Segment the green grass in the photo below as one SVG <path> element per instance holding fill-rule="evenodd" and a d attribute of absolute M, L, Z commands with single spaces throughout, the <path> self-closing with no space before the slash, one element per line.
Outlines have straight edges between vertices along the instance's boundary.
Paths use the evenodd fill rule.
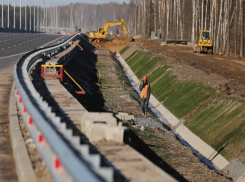
<path fill-rule="evenodd" d="M 141 52 L 137 51 L 134 51 L 134 53 L 129 56 L 125 61 L 128 62 L 132 59 L 134 59 L 132 58 Z"/>
<path fill-rule="evenodd" d="M 137 75 L 137 71 L 138 71 L 145 68 L 145 66 L 150 59 L 151 59 L 152 55 L 145 53 L 143 53 L 143 57 L 142 57 L 139 59 L 133 59 L 134 64 L 132 64 L 130 65 L 132 70 L 133 70 L 136 75 L 139 76 Z"/>
<path fill-rule="evenodd" d="M 176 76 L 175 76 L 170 72 L 167 73 L 167 74 L 155 83 L 152 87 L 152 92 L 153 94 L 160 102 L 163 101 L 163 105 L 173 113 L 176 117 L 180 118 L 186 115 L 193 110 L 204 101 L 210 97 L 214 92 L 214 90 L 209 87 L 205 86 L 200 83 L 195 83 L 179 81 Z"/>
<path fill-rule="evenodd" d="M 150 83 L 152 83 L 162 76 L 166 71 L 168 69 L 173 67 L 166 65 L 164 66 L 163 66 L 153 71 L 148 77 L 149 84 Z"/>
<path fill-rule="evenodd" d="M 138 53 L 133 57 L 129 60 L 127 61 L 129 62 L 127 62 L 130 67 L 135 64 L 135 63 L 140 61 L 140 59 L 143 59 L 145 57 L 146 53 L 138 52 L 140 53 Z"/>
<path fill-rule="evenodd" d="M 130 46 L 127 46 L 125 47 L 119 52 L 121 55 L 128 50 Z"/>
<path fill-rule="evenodd" d="M 214 90 L 201 84 L 186 82 L 179 81 L 176 76 L 174 76 L 170 71 L 155 83 L 152 87 L 152 93 L 160 102 L 163 101 L 163 105 L 173 113 L 176 117 L 180 118 L 186 115 L 193 110 L 200 104 L 208 98 L 214 93 Z M 167 69 L 171 68 L 170 66 L 166 65 L 166 61 L 162 58 L 153 56 L 149 53 L 143 52 L 139 52 L 127 62 L 140 81 L 144 75 L 152 74 L 149 77 L 149 83 L 151 83 L 157 79 L 166 72 Z M 156 69 L 160 65 L 164 65 L 163 67 Z"/>
<path fill-rule="evenodd" d="M 221 95 L 217 95 L 207 104 L 198 112 L 185 123 L 186 126 L 215 149 L 218 150 L 226 143 L 228 144 L 221 153 L 224 157 L 230 160 L 235 157 L 241 157 L 245 162 L 245 153 L 244 155 L 245 147 L 245 112 L 244 114 L 245 106 L 245 101 L 237 98 L 233 98 Z"/>
<path fill-rule="evenodd" d="M 128 64 L 140 80 L 141 78 L 142 80 L 143 76 L 147 75 L 153 71 L 159 64 L 161 64 L 165 63 L 165 60 L 163 58 L 157 57 L 152 56 L 150 53 L 140 52 L 136 52 L 137 54 L 138 55 L 134 54 L 135 56 L 128 59 Z"/>
<path fill-rule="evenodd" d="M 159 64 L 164 63 L 163 59 L 159 57 L 151 57 L 151 59 L 147 60 L 144 62 L 142 62 L 142 66 L 138 68 L 135 72 L 138 78 L 143 78 L 143 76 L 150 74 Z"/>

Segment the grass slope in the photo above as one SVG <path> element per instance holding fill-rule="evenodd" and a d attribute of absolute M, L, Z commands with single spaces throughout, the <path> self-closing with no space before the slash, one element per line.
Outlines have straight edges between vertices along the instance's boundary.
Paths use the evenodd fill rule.
<path fill-rule="evenodd" d="M 229 160 L 235 157 L 239 157 L 245 162 L 245 153 L 244 155 L 245 147 L 245 143 L 241 141 L 245 141 L 245 116 L 244 112 L 245 108 L 245 101 L 237 98 L 233 98 L 225 96 L 218 94 L 209 102 L 198 112 L 191 118 L 186 122 L 186 126 L 192 131 L 214 148 L 218 150 L 227 143 L 227 145 L 221 153 L 225 157 Z"/>
<path fill-rule="evenodd" d="M 180 118 L 188 114 L 210 98 L 194 115 L 185 122 L 185 125 L 193 132 L 218 151 L 227 143 L 226 147 L 220 152 L 226 159 L 230 160 L 235 157 L 239 157 L 239 159 L 245 162 L 245 115 L 244 111 L 245 109 L 245 101 L 238 98 L 229 97 L 219 94 L 214 94 L 215 90 L 207 86 L 205 86 L 201 83 L 197 83 L 181 81 L 171 72 L 171 66 L 166 65 L 166 61 L 162 58 L 152 56 L 150 53 L 135 51 L 127 60 L 129 65 L 139 79 L 142 79 L 143 75 L 148 75 L 149 84 L 151 82 L 152 93 L 159 101 L 177 117 Z"/>
<path fill-rule="evenodd" d="M 203 86 L 202 84 L 198 83 L 183 82 L 178 80 L 177 77 L 172 74 L 171 71 L 165 72 L 171 67 L 167 65 L 164 59 L 159 57 L 155 57 L 149 53 L 137 51 L 137 54 L 128 61 L 129 65 L 138 78 L 141 80 L 144 75 L 149 75 L 149 83 L 156 81 L 152 86 L 152 93 L 161 103 L 163 100 L 163 105 L 168 109 L 176 116 L 180 118 L 186 115 L 214 93 L 214 90 L 208 87 Z"/>

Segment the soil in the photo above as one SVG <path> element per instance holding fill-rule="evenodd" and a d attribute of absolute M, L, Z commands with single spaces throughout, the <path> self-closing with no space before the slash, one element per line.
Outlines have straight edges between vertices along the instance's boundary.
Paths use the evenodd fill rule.
<path fill-rule="evenodd" d="M 232 95 L 230 96 L 240 97 L 244 98 L 245 80 L 245 64 L 244 59 L 225 56 L 218 55 L 202 54 L 197 54 L 193 53 L 192 46 L 188 45 L 168 45 L 160 46 L 160 41 L 156 40 L 149 40 L 145 39 L 147 40 L 143 40 L 145 46 L 140 48 L 147 48 L 152 54 L 161 56 L 167 59 L 167 64 L 174 66 L 173 72 L 179 79 L 187 81 L 197 82 L 201 82 L 221 92 L 226 95 Z"/>
<path fill-rule="evenodd" d="M 105 99 L 106 110 L 111 111 L 115 113 L 120 112 L 125 112 L 129 114 L 134 113 L 135 116 L 139 116 L 141 115 L 141 111 L 139 107 L 138 108 L 139 99 L 136 93 L 131 89 L 131 85 L 130 84 L 126 78 L 121 68 L 120 63 L 116 61 L 116 59 L 115 58 L 113 62 L 113 57 L 110 57 L 110 54 L 108 50 L 104 49 L 98 49 L 98 57 L 97 61 L 96 66 L 98 73 L 97 77 L 98 75 L 100 85 L 100 89 L 102 92 Z M 108 53 L 107 55 L 105 54 L 101 54 L 103 51 Z"/>
<path fill-rule="evenodd" d="M 116 52 L 117 53 L 122 50 L 125 46 L 130 45 L 130 42 L 127 41 L 127 39 L 121 39 L 117 38 L 112 41 L 114 42 L 103 42 L 99 43 L 93 42 L 93 45 L 97 48 L 104 48 L 109 49 L 112 53 Z"/>
<path fill-rule="evenodd" d="M 158 129 L 159 128 L 154 129 L 146 127 L 146 131 L 141 131 L 139 126 L 134 126 L 134 128 L 130 128 L 137 134 L 138 137 L 132 137 L 132 144 L 135 149 L 151 158 L 149 159 L 160 167 L 173 176 L 177 179 L 179 179 L 178 175 L 182 175 L 187 181 L 195 182 L 208 181 L 217 181 L 221 182 L 232 181 L 221 174 L 218 174 L 214 171 L 210 169 L 195 156 L 190 149 L 181 144 L 176 138 L 174 134 L 168 131 L 164 132 Z M 141 143 L 144 141 L 145 145 Z"/>
<path fill-rule="evenodd" d="M 12 88 L 13 78 L 12 74 L 13 72 L 13 66 L 3 69 L 0 69 L 0 74 L 1 78 L 0 83 L 0 93 L 1 97 L 0 98 L 0 181 L 3 182 L 13 182 L 18 181 L 18 179 L 16 173 L 14 160 L 9 130 L 9 114 L 8 116 L 9 101 L 11 86 Z"/>

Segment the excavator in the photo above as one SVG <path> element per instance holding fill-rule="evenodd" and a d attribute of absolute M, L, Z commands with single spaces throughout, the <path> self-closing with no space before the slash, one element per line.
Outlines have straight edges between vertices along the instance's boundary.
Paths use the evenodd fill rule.
<path fill-rule="evenodd" d="M 126 36 L 128 35 L 127 29 L 126 26 L 124 19 L 119 19 L 121 20 L 116 20 L 108 22 L 102 27 L 99 27 L 96 32 L 91 32 L 89 33 L 89 37 L 90 41 L 96 40 L 98 39 L 106 41 L 108 39 L 106 39 L 108 34 L 107 30 L 109 27 L 121 25 L 123 29 Z"/>
<path fill-rule="evenodd" d="M 198 38 L 198 43 L 193 46 L 193 53 L 206 53 L 213 54 L 213 47 L 212 40 L 210 36 L 210 31 L 206 30 L 201 30 L 200 33 L 199 40 Z"/>

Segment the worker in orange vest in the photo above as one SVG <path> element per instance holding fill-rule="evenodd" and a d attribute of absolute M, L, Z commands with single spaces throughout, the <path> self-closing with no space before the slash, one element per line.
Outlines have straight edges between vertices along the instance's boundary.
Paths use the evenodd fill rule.
<path fill-rule="evenodd" d="M 151 93 L 151 90 L 150 85 L 147 80 L 147 78 L 148 77 L 144 76 L 142 82 L 139 87 L 140 93 L 141 102 L 142 116 L 146 117 L 147 116 L 148 108 L 149 101 Z"/>

